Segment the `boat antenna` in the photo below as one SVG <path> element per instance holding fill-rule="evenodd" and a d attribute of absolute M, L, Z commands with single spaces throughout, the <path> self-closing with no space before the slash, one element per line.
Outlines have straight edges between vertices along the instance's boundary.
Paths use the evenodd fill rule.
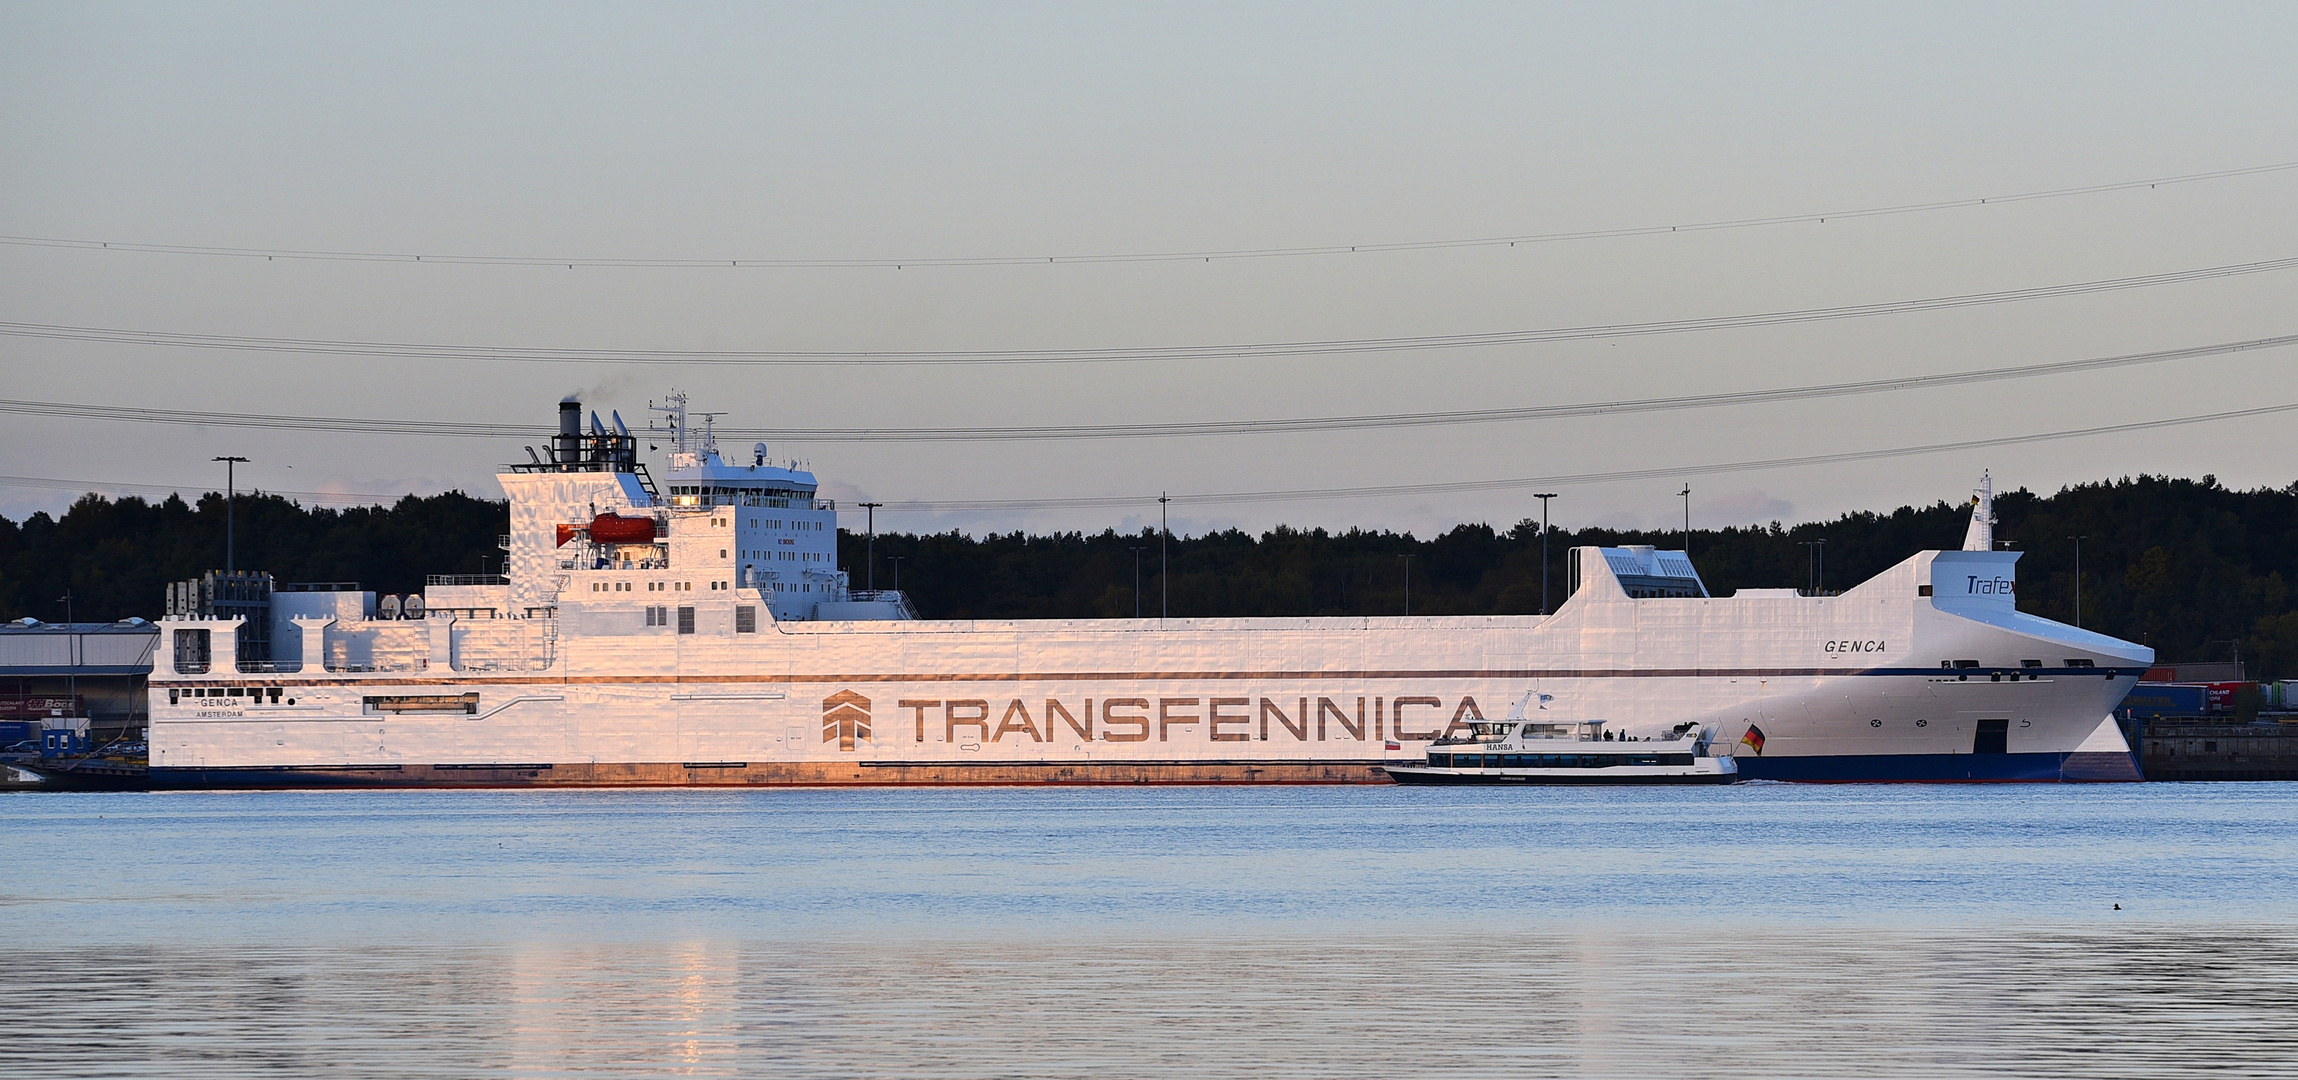
<path fill-rule="evenodd" d="M 650 421 L 648 428 L 650 433 L 665 432 L 671 435 L 675 454 L 685 454 L 688 450 L 686 417 L 687 395 L 681 391 L 674 391 L 665 397 L 664 404 L 657 406 L 650 400 L 648 406 L 650 411 L 664 414 L 662 428 Z"/>

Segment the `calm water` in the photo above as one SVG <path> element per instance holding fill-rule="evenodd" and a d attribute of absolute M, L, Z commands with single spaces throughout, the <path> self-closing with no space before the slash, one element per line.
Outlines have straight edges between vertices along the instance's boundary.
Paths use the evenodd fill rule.
<path fill-rule="evenodd" d="M 1724 790 L 1224 789 L 23 795 L 0 797 L 0 1075 L 1209 1077 L 1967 1075 L 2298 1075 L 2298 785 L 2159 785 L 1960 787 L 1743 786 Z"/>

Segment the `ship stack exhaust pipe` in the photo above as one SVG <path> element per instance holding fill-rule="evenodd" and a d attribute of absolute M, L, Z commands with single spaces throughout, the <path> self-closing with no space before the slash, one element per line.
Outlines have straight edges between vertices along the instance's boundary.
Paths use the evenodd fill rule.
<path fill-rule="evenodd" d="M 559 433 L 554 442 L 554 462 L 562 468 L 570 469 L 579 463 L 580 454 L 581 402 L 571 394 L 559 403 Z"/>

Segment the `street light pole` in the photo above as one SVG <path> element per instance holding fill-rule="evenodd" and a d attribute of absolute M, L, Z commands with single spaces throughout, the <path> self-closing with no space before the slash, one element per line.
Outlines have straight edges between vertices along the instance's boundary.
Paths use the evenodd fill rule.
<path fill-rule="evenodd" d="M 1690 552 L 1689 537 L 1689 495 L 1691 490 L 1687 482 L 1680 493 L 1684 504 L 1683 550 L 1688 560 Z"/>
<path fill-rule="evenodd" d="M 866 548 L 866 588 L 874 593 L 874 510 L 884 504 L 876 502 L 863 502 L 859 504 L 866 510 L 867 533 Z"/>
<path fill-rule="evenodd" d="M 1159 498 L 1161 519 L 1160 532 L 1160 571 L 1161 601 L 1160 624 L 1162 629 L 1165 620 L 1169 617 L 1169 562 L 1167 548 L 1167 539 L 1169 535 L 1168 511 L 1169 495 L 1162 492 Z"/>
<path fill-rule="evenodd" d="M 1807 585 L 1809 594 L 1815 596 L 1823 593 L 1824 577 L 1824 545 L 1828 542 L 1824 537 L 1815 541 L 1799 542 L 1799 545 L 1807 547 Z M 1818 569 L 1814 570 L 1815 562 Z"/>
<path fill-rule="evenodd" d="M 889 561 L 893 564 L 894 576 L 893 588 L 895 592 L 900 592 L 899 579 L 899 564 L 907 557 L 897 556 L 890 556 Z"/>
<path fill-rule="evenodd" d="M 226 572 L 228 577 L 235 571 L 234 528 L 235 479 L 234 470 L 235 464 L 249 462 L 248 458 L 241 456 L 218 456 L 211 460 L 227 463 L 227 547 Z"/>
<path fill-rule="evenodd" d="M 2082 584 L 2081 557 L 2083 540 L 2087 539 L 2087 534 L 2069 537 L 2075 544 L 2075 585 L 2074 624 L 2078 629 L 2082 624 L 2081 590 Z"/>
<path fill-rule="evenodd" d="M 1141 567 L 1140 563 L 1141 553 L 1145 550 L 1145 546 L 1133 546 L 1128 549 L 1133 553 L 1133 560 L 1134 608 L 1133 617 L 1138 620 L 1141 616 Z"/>
<path fill-rule="evenodd" d="M 1411 565 L 1414 555 L 1408 553 L 1400 556 L 1405 562 L 1404 614 L 1409 617 L 1411 610 L 1410 598 L 1411 576 Z"/>
<path fill-rule="evenodd" d="M 78 668 L 82 666 L 84 641 L 79 634 L 73 633 L 68 640 L 72 651 L 67 658 L 69 663 L 68 694 L 73 700 L 74 713 L 85 713 L 79 702 L 76 680 Z M 61 599 L 67 606 L 67 628 L 74 622 L 73 592 L 69 589 Z"/>
<path fill-rule="evenodd" d="M 1542 504 L 1541 534 L 1542 544 L 1542 594 L 1543 600 L 1541 613 L 1544 617 L 1550 613 L 1549 575 L 1549 500 L 1556 497 L 1556 493 L 1536 493 L 1534 497 L 1538 498 Z"/>

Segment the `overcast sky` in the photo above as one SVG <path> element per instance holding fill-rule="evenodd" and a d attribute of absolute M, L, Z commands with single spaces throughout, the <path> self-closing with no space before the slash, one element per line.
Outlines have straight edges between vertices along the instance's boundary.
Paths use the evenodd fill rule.
<path fill-rule="evenodd" d="M 1494 246 L 1197 260 L 949 266 L 931 260 L 1321 247 L 1616 230 L 1955 201 L 2298 163 L 2298 5 L 956 5 L 8 5 L 0 6 L 0 234 L 138 245 L 431 254 L 431 262 L 255 258 L 0 244 L 0 322 L 213 335 L 539 349 L 949 352 L 1145 348 L 1494 333 L 1800 311 L 2062 285 L 2298 257 L 2298 169 L 1902 214 Z M 543 363 L 321 355 L 0 336 L 1 399 L 262 414 L 549 424 L 564 393 L 637 421 L 671 387 L 740 428 L 991 427 L 1277 419 L 1557 405 L 1818 384 L 2112 356 L 2298 333 L 2298 268 L 1928 312 L 1490 347 L 1070 364 L 729 366 Z M 1555 485 L 1559 524 L 1658 525 L 1678 520 L 1688 480 L 1695 525 L 1804 520 L 1965 495 L 1981 470 L 2032 489 L 2147 472 L 2290 484 L 2298 413 L 1946 453 L 1725 473 L 1668 470 L 2053 432 L 2298 402 L 2298 349 L 2283 348 L 2076 374 L 1818 400 L 1461 426 L 1096 441 L 814 442 L 769 437 L 772 455 L 806 459 L 841 504 L 1135 498 L 1117 507 L 880 512 L 880 529 L 1139 528 L 1170 490 L 1176 528 L 1367 525 L 1419 532 L 1538 515 L 1529 488 L 1209 505 L 1184 496 L 1653 471 L 1640 479 Z M 298 493 L 484 492 L 524 441 L 162 425 L 0 414 L 0 514 L 18 518 L 118 484 L 221 488 L 217 454 L 247 455 L 242 484 Z M 639 267 L 439 263 L 455 255 L 611 260 L 929 260 L 894 267 Z"/>

